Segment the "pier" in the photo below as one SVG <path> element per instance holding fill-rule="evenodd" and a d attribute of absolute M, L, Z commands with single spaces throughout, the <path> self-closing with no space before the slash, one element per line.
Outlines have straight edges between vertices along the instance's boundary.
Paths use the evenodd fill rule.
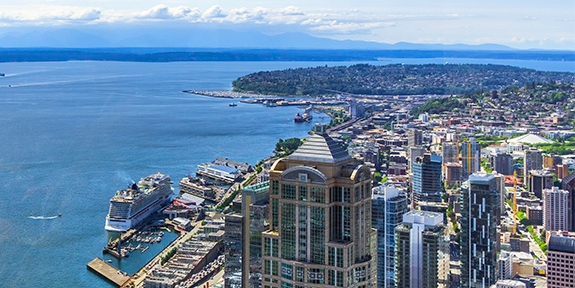
<path fill-rule="evenodd" d="M 96 258 L 87 264 L 87 269 L 99 275 L 114 284 L 120 287 L 130 279 L 130 278 L 126 273 L 119 270 L 113 266 L 107 263 L 100 258 Z"/>

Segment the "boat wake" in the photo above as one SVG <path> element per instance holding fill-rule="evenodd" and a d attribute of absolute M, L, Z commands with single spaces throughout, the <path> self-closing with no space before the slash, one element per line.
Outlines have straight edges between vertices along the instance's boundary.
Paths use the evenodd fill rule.
<path fill-rule="evenodd" d="M 55 219 L 61 217 L 58 215 L 54 216 L 31 216 L 27 217 L 30 219 L 41 220 L 48 220 Z"/>

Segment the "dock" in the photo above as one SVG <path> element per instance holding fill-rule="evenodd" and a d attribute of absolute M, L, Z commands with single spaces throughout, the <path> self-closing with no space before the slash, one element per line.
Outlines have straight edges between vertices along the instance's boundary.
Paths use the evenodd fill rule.
<path fill-rule="evenodd" d="M 130 278 L 126 273 L 119 270 L 113 266 L 107 263 L 102 259 L 97 257 L 93 260 L 87 264 L 87 269 L 99 275 L 114 284 L 120 287 L 130 279 Z"/>

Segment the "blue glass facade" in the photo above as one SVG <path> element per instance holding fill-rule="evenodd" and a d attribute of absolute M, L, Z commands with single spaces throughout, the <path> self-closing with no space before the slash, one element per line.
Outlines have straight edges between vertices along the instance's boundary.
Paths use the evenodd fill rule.
<path fill-rule="evenodd" d="M 373 189 L 372 206 L 372 227 L 377 229 L 377 259 L 378 287 L 395 287 L 395 240 L 394 231 L 396 227 L 402 223 L 403 216 L 408 210 L 407 198 L 404 193 L 400 193 L 394 186 L 380 186 Z"/>

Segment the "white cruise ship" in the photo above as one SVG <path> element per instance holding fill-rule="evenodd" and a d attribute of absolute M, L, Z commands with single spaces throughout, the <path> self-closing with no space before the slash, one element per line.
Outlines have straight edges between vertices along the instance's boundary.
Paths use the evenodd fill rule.
<path fill-rule="evenodd" d="M 169 203 L 173 192 L 171 185 L 171 181 L 169 176 L 158 173 L 143 178 L 137 183 L 132 184 L 130 188 L 119 191 L 110 199 L 110 206 L 108 215 L 106 217 L 105 229 L 109 231 L 114 231 L 121 232 L 126 231 L 135 226 L 147 217 Z"/>

